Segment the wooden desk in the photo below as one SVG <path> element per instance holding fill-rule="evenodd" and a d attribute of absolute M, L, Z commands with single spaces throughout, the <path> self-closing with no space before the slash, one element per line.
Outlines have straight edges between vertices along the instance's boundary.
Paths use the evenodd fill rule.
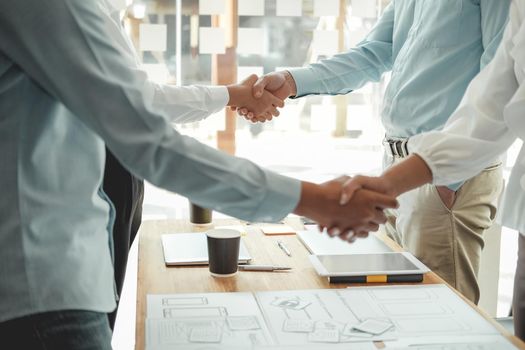
<path fill-rule="evenodd" d="M 142 350 L 145 346 L 146 294 L 226 292 L 248 292 L 277 290 L 346 288 L 349 284 L 330 284 L 326 278 L 318 276 L 308 260 L 308 251 L 295 235 L 281 236 L 264 236 L 257 227 L 247 226 L 248 235 L 244 241 L 252 256 L 254 264 L 270 264 L 291 266 L 293 270 L 287 273 L 265 272 L 242 272 L 232 278 L 220 279 L 211 277 L 207 266 L 181 267 L 166 267 L 164 261 L 160 238 L 161 234 L 179 232 L 196 232 L 206 230 L 194 227 L 187 221 L 182 220 L 164 221 L 149 221 L 142 224 L 139 235 L 139 247 L 137 293 L 136 349 Z M 506 332 L 503 328 L 471 303 L 465 299 L 470 304 L 484 316 L 488 319 L 520 349 L 525 349 L 525 344 Z M 427 273 L 424 279 L 423 284 L 446 283 L 434 273 Z M 277 240 L 282 240 L 292 252 L 292 257 L 287 256 L 277 245 Z M 215 226 L 238 224 L 237 220 L 214 220 Z M 299 230 L 303 229 L 302 224 L 296 219 L 288 219 L 287 223 Z M 397 250 L 402 250 L 399 246 L 387 238 L 383 237 L 388 245 Z"/>

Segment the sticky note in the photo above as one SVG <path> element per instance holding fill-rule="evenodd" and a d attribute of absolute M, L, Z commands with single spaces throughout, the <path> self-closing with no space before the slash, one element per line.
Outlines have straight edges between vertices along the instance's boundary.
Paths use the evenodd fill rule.
<path fill-rule="evenodd" d="M 225 13 L 226 7 L 226 0 L 199 0 L 199 14 L 202 15 L 221 15 Z"/>
<path fill-rule="evenodd" d="M 340 2 L 339 0 L 314 0 L 314 16 L 339 16 Z"/>
<path fill-rule="evenodd" d="M 264 16 L 265 12 L 265 0 L 238 0 L 238 15 L 241 16 Z"/>
<path fill-rule="evenodd" d="M 164 24 L 140 24 L 139 29 L 139 46 L 141 51 L 166 51 L 167 41 L 167 26 Z"/>
<path fill-rule="evenodd" d="M 260 76 L 264 74 L 264 68 L 261 66 L 239 66 L 237 70 L 237 81 L 240 82 L 252 74 L 254 74 L 258 76 Z"/>
<path fill-rule="evenodd" d="M 199 53 L 204 54 L 224 54 L 226 50 L 225 47 L 225 31 L 223 28 L 207 27 L 201 27 L 199 30 Z"/>
<path fill-rule="evenodd" d="M 338 39 L 339 35 L 338 31 L 332 30 L 314 30 L 313 35 L 313 47 L 316 53 L 320 55 L 325 55 L 330 56 L 338 52 Z"/>
<path fill-rule="evenodd" d="M 279 16 L 302 16 L 302 0 L 277 0 L 276 5 L 276 15 Z"/>
<path fill-rule="evenodd" d="M 365 18 L 377 18 L 377 2 L 374 0 L 352 0 L 351 4 L 352 10 L 352 16 L 360 17 Z"/>
<path fill-rule="evenodd" d="M 296 232 L 293 228 L 288 225 L 284 224 L 264 224 L 260 226 L 261 231 L 266 235 L 289 235 L 296 234 Z"/>
<path fill-rule="evenodd" d="M 265 37 L 265 33 L 264 29 L 256 28 L 238 28 L 238 38 L 237 53 L 242 54 L 264 54 Z"/>
<path fill-rule="evenodd" d="M 321 105 L 311 105 L 311 120 L 310 129 L 313 131 L 330 131 L 335 130 L 336 114 L 336 106 L 333 104 L 325 104 Z"/>

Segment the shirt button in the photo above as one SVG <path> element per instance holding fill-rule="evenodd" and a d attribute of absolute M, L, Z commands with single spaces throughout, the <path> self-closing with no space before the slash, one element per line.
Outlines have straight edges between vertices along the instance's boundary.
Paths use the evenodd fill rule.
<path fill-rule="evenodd" d="M 525 189 L 525 176 L 524 174 L 521 178 L 520 183 L 521 186 L 524 191 Z"/>

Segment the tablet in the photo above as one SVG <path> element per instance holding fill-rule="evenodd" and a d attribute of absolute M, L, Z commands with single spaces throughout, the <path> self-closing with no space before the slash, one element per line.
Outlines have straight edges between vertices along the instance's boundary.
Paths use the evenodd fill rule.
<path fill-rule="evenodd" d="M 392 252 L 388 253 L 358 254 L 330 255 L 310 255 L 309 259 L 320 276 L 352 276 L 375 275 L 393 275 L 420 274 L 429 272 L 428 268 L 410 253 L 406 252 Z"/>

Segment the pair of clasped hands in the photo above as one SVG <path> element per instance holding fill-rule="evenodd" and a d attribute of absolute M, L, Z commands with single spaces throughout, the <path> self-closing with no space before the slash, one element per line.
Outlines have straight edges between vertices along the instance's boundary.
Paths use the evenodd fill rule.
<path fill-rule="evenodd" d="M 327 229 L 328 234 L 352 242 L 359 237 L 363 238 L 368 236 L 369 232 L 378 231 L 379 225 L 386 222 L 385 209 L 397 208 L 398 204 L 395 198 L 395 192 L 390 189 L 387 183 L 379 178 L 360 176 L 353 177 L 343 176 L 319 185 L 306 182 L 302 183 L 301 199 L 294 213 L 308 217 L 315 220 L 321 229 Z M 279 108 L 284 107 L 284 100 L 291 96 L 295 96 L 297 92 L 295 82 L 289 72 L 281 71 L 272 73 L 259 77 L 252 75 L 239 84 L 228 86 L 230 97 L 229 106 L 241 116 L 252 122 L 266 122 L 279 115 Z"/>

